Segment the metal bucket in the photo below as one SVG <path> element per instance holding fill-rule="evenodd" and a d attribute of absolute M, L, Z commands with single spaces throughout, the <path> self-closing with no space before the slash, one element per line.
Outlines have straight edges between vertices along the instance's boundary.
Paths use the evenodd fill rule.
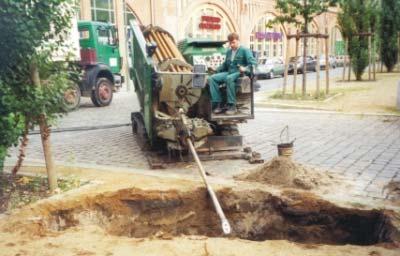
<path fill-rule="evenodd" d="M 289 143 L 282 143 L 277 145 L 278 152 L 278 156 L 291 157 L 293 154 L 293 142 Z"/>

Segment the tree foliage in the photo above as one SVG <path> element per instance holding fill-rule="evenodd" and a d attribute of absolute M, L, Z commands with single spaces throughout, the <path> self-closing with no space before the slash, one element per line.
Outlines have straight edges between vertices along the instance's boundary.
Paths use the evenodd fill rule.
<path fill-rule="evenodd" d="M 308 27 L 304 25 L 311 23 L 314 18 L 328 11 L 328 8 L 336 6 L 337 0 L 276 0 L 276 5 L 275 7 L 280 13 L 273 22 L 275 23 L 277 22 L 282 23 L 293 24 L 301 28 L 303 32 L 307 32 Z"/>
<path fill-rule="evenodd" d="M 381 5 L 381 19 L 379 32 L 381 43 L 380 52 L 382 60 L 386 67 L 389 73 L 393 70 L 398 60 L 398 53 L 399 49 L 398 42 L 398 33 L 400 30 L 400 23 L 399 19 L 400 15 L 400 2 L 397 0 L 382 0 Z"/>
<path fill-rule="evenodd" d="M 13 104 L 16 100 L 15 96 L 10 92 L 10 88 L 4 85 L 0 79 L 0 172 L 2 172 L 5 158 L 7 152 L 7 148 L 15 144 L 17 140 L 21 133 L 22 129 L 20 119 L 21 121 L 22 116 L 17 113 L 13 113 L 13 109 L 12 108 Z"/>
<path fill-rule="evenodd" d="M 61 100 L 67 84 L 68 75 L 66 66 L 61 63 L 57 64 L 52 61 L 52 53 L 59 48 L 65 40 L 61 35 L 70 28 L 70 21 L 73 14 L 72 0 L 21 0 L 17 1 L 11 0 L 2 0 L 0 4 L 0 31 L 1 35 L 0 42 L 1 49 L 0 54 L 0 115 L 0 160 L 4 156 L 7 148 L 16 142 L 21 133 L 21 127 L 27 123 L 34 125 L 37 121 L 39 115 L 43 114 L 50 119 L 57 117 L 60 111 Z M 31 78 L 31 69 L 33 65 L 38 67 L 43 86 L 35 87 Z"/>
<path fill-rule="evenodd" d="M 276 23 L 293 25 L 300 29 L 305 34 L 307 34 L 309 25 L 315 17 L 320 15 L 328 11 L 329 7 L 336 6 L 337 0 L 276 0 L 276 4 L 275 8 L 281 13 L 277 17 L 268 24 L 266 25 L 270 26 Z M 307 44 L 307 38 L 303 38 L 303 84 L 302 92 L 303 98 L 306 94 L 306 66 Z"/>
<path fill-rule="evenodd" d="M 353 70 L 357 81 L 362 80 L 362 76 L 369 62 L 368 57 L 368 37 L 359 34 L 362 33 L 375 32 L 377 25 L 379 8 L 378 5 L 378 1 L 374 0 L 341 0 L 340 5 L 341 9 L 338 15 L 338 22 L 344 39 L 348 40 L 348 50 Z"/>

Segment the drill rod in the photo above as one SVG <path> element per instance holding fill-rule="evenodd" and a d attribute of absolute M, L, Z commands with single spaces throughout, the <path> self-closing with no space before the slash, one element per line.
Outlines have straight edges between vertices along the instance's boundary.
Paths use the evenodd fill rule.
<path fill-rule="evenodd" d="M 209 194 L 211 198 L 216 211 L 221 221 L 222 225 L 222 229 L 225 235 L 232 233 L 231 232 L 231 228 L 229 223 L 222 209 L 215 193 L 212 188 L 207 181 L 206 177 L 206 173 L 194 147 L 192 142 L 190 138 L 187 138 L 186 140 L 192 154 L 195 159 L 196 163 L 197 163 L 200 174 L 207 188 Z"/>

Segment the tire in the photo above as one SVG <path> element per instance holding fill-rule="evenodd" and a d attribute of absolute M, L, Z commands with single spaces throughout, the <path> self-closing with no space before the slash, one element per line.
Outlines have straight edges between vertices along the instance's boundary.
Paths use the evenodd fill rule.
<path fill-rule="evenodd" d="M 92 91 L 91 99 L 94 105 L 98 107 L 102 107 L 107 106 L 112 102 L 113 96 L 113 86 L 112 82 L 108 79 L 103 77 L 97 79 L 95 89 L 96 90 Z"/>
<path fill-rule="evenodd" d="M 269 73 L 269 79 L 273 79 L 274 77 L 274 73 L 272 69 Z"/>
<path fill-rule="evenodd" d="M 81 93 L 80 89 L 78 85 L 74 83 L 71 87 L 64 92 L 64 96 L 62 100 L 62 107 L 64 111 L 69 112 L 70 112 L 77 109 L 79 107 L 81 99 Z"/>

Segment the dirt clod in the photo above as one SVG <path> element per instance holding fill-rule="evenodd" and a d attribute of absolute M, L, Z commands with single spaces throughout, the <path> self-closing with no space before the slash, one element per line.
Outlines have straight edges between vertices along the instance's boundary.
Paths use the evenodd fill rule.
<path fill-rule="evenodd" d="M 254 169 L 234 177 L 239 180 L 254 181 L 266 184 L 270 184 L 287 187 L 298 188 L 308 190 L 312 189 L 321 185 L 325 185 L 330 184 L 333 180 L 332 176 L 318 171 L 312 168 L 308 168 L 300 164 L 296 163 L 289 158 L 285 157 L 275 157 L 270 161 Z"/>

